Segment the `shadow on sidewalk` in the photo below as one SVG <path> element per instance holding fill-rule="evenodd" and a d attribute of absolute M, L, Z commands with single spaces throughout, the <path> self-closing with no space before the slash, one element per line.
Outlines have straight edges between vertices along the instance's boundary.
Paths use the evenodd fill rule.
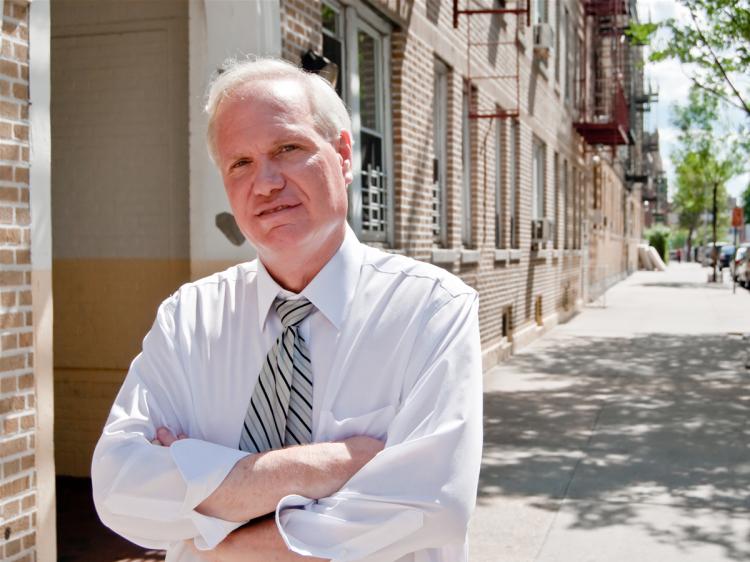
<path fill-rule="evenodd" d="M 562 499 L 575 516 L 574 528 L 589 529 L 622 524 L 639 525 L 660 541 L 676 544 L 709 543 L 722 547 L 729 559 L 750 560 L 750 539 L 738 540 L 736 522 L 750 517 L 750 373 L 744 366 L 748 343 L 722 335 L 677 335 L 649 334 L 630 338 L 589 338 L 562 336 L 516 356 L 488 378 L 485 399 L 485 450 L 478 502 L 487 502 L 493 497 L 524 498 L 540 509 L 558 510 Z M 689 522 L 658 528 L 646 523 L 636 515 L 637 504 L 653 504 L 674 507 L 689 521 L 694 513 L 708 513 L 716 520 L 716 528 L 706 529 Z"/>

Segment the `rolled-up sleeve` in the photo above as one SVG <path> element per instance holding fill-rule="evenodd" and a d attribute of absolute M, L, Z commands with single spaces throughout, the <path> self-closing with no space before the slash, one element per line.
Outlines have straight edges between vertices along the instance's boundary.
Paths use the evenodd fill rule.
<path fill-rule="evenodd" d="M 277 524 L 288 547 L 299 554 L 340 561 L 366 560 L 370 562 L 392 561 L 412 552 L 451 545 L 463 545 L 469 520 L 475 504 L 482 448 L 482 376 L 477 295 L 471 293 L 453 297 L 428 319 L 415 346 L 408 370 L 416 373 L 399 410 L 389 427 L 385 448 L 335 495 L 315 501 L 299 496 L 288 496 L 279 503 L 276 514 Z"/>
<path fill-rule="evenodd" d="M 196 439 L 181 440 L 168 447 L 150 444 L 158 427 L 167 427 L 178 435 L 188 426 L 184 418 L 191 402 L 184 366 L 177 347 L 174 316 L 174 297 L 160 306 L 155 323 L 144 340 L 142 353 L 134 360 L 124 383 L 116 399 L 94 453 L 91 472 L 95 506 L 103 523 L 128 540 L 148 548 L 166 548 L 178 541 L 194 539 L 198 548 L 212 548 L 243 523 L 226 521 L 200 514 L 194 509 L 218 487 L 235 464 L 247 453 Z"/>

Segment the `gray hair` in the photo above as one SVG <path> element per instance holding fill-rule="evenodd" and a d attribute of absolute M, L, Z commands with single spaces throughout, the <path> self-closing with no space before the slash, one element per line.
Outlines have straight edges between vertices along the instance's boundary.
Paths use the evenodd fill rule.
<path fill-rule="evenodd" d="M 213 161 L 217 163 L 215 131 L 215 121 L 221 102 L 242 86 L 256 81 L 292 79 L 302 84 L 310 102 L 313 120 L 318 131 L 326 140 L 333 141 L 338 138 L 342 130 L 346 130 L 351 135 L 351 119 L 346 107 L 330 83 L 320 76 L 305 71 L 284 60 L 266 57 L 248 59 L 239 61 L 231 59 L 227 60 L 222 67 L 224 71 L 214 78 L 209 86 L 205 110 L 208 116 L 207 142 L 209 153 Z"/>

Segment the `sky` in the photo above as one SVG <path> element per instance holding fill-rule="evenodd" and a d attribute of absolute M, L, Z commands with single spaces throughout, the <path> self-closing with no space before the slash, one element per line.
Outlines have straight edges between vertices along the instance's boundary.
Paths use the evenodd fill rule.
<path fill-rule="evenodd" d="M 677 130 L 672 123 L 672 107 L 675 103 L 684 104 L 687 100 L 691 82 L 677 60 L 666 60 L 658 63 L 647 62 L 645 69 L 645 84 L 651 83 L 653 88 L 659 90 L 658 102 L 651 105 L 651 112 L 646 114 L 645 125 L 647 130 L 659 129 L 661 154 L 667 171 L 670 193 L 674 190 L 674 166 L 671 159 L 671 154 L 676 146 Z M 692 22 L 689 13 L 685 7 L 676 0 L 637 0 L 638 15 L 641 22 L 659 22 L 673 17 L 682 22 Z M 750 181 L 750 173 L 746 173 L 733 179 L 727 186 L 730 196 L 738 197 Z M 747 119 L 739 109 L 727 115 L 728 119 Z M 668 34 L 660 31 L 655 40 L 657 46 Z M 644 56 L 648 58 L 648 48 Z"/>

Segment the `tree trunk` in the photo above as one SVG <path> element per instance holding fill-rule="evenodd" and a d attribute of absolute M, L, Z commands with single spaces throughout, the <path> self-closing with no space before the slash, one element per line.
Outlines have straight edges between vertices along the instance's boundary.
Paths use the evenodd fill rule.
<path fill-rule="evenodd" d="M 714 182 L 713 187 L 712 229 L 713 235 L 712 260 L 713 266 L 713 281 L 717 282 L 717 271 L 718 253 L 716 243 L 717 245 L 717 198 L 718 182 Z"/>
<path fill-rule="evenodd" d="M 691 226 L 688 231 L 686 242 L 687 248 L 686 262 L 693 262 L 692 255 L 692 243 L 693 229 Z"/>

